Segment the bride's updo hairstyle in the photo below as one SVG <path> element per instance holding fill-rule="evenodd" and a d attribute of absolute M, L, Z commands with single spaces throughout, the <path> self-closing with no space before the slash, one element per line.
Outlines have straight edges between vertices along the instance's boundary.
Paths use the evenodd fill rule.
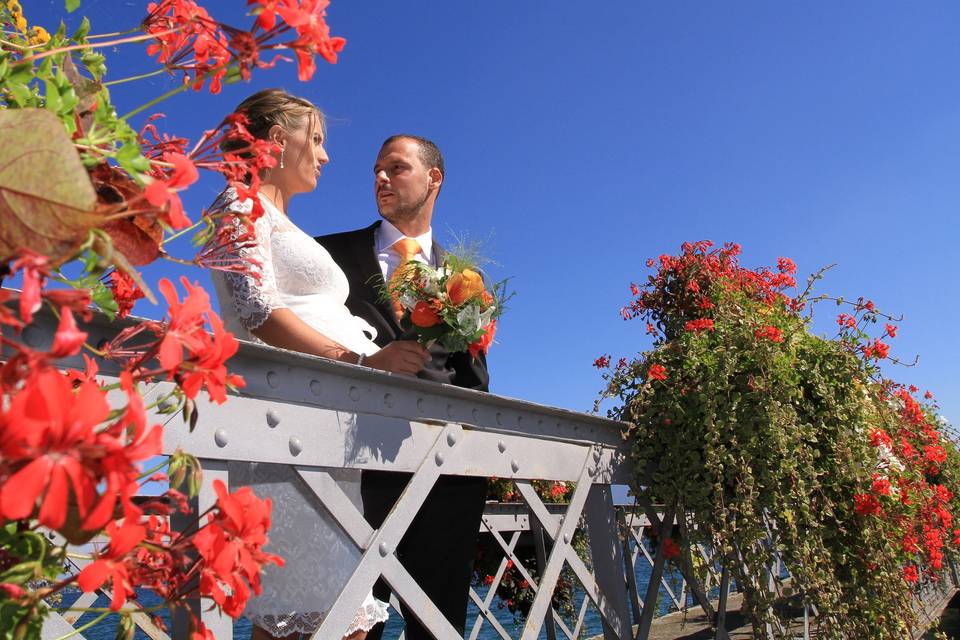
<path fill-rule="evenodd" d="M 309 122 L 311 114 L 315 115 L 322 132 L 326 133 L 326 124 L 325 117 L 321 110 L 307 99 L 293 95 L 281 89 L 272 88 L 262 90 L 247 97 L 236 108 L 234 112 L 243 114 L 249 121 L 247 129 L 255 138 L 266 140 L 272 125 L 278 125 L 289 131 L 301 128 Z M 228 153 L 246 147 L 247 143 L 237 138 L 225 138 L 220 146 L 222 152 Z"/>

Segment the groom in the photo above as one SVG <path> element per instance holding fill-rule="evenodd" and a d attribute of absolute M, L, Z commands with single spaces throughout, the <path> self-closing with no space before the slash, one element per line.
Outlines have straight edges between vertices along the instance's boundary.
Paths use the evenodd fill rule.
<path fill-rule="evenodd" d="M 393 135 L 383 143 L 374 165 L 376 202 L 382 218 L 367 228 L 315 238 L 324 246 L 348 277 L 350 293 L 346 303 L 352 313 L 364 319 L 377 329 L 376 343 L 382 347 L 402 335 L 394 309 L 380 299 L 379 290 L 403 260 L 414 259 L 438 266 L 445 252 L 433 239 L 431 226 L 435 203 L 445 177 L 442 154 L 433 142 L 411 134 Z M 486 494 L 486 478 L 441 476 L 398 547 L 398 559 L 454 627 L 463 633 L 472 567 Z M 418 376 L 425 379 L 487 392 L 489 376 L 483 354 L 476 360 L 467 353 L 451 353 L 436 344 L 429 349 L 432 356 Z M 376 471 L 363 471 L 361 489 L 365 517 L 374 528 L 379 528 L 410 478 L 410 474 Z M 404 610 L 407 640 L 425 640 L 431 637 L 410 612 Z M 374 589 L 374 595 L 386 602 L 390 589 L 380 581 Z M 368 640 L 380 640 L 384 627 L 380 623 L 367 635 Z"/>

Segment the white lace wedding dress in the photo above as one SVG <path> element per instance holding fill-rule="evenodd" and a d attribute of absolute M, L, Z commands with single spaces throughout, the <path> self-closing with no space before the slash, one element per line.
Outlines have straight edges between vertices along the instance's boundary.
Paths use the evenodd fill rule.
<path fill-rule="evenodd" d="M 293 633 L 314 633 L 355 568 L 360 554 L 298 475 L 287 465 L 260 463 L 232 463 L 229 468 L 232 486 L 250 486 L 258 496 L 272 498 L 272 522 L 267 550 L 283 557 L 287 564 L 282 568 L 271 565 L 264 569 L 262 594 L 249 602 L 244 613 L 252 622 L 278 638 Z M 212 275 L 225 327 L 241 339 L 260 342 L 251 332 L 262 324 L 276 308 L 288 308 L 318 331 L 356 353 L 372 354 L 379 348 L 374 344 L 375 330 L 365 321 L 351 314 L 344 304 L 350 289 L 345 275 L 323 247 L 296 226 L 266 198 L 259 197 L 266 213 L 255 222 L 257 246 L 238 250 L 239 257 L 261 263 L 259 283 L 251 276 L 215 271 Z M 369 594 L 345 635 L 368 629 L 388 618 L 387 605 Z M 359 470 L 338 470 L 331 475 L 360 510 L 361 506 Z M 227 190 L 214 205 L 216 209 L 248 213 L 253 203 L 237 201 L 233 190 Z"/>

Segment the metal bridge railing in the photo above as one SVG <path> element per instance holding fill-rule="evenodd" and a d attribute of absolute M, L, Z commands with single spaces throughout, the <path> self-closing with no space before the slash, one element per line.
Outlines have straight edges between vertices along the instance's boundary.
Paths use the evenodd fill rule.
<path fill-rule="evenodd" d="M 684 581 L 676 591 L 664 579 L 664 544 L 653 554 L 644 546 L 641 531 L 650 527 L 664 540 L 676 525 L 684 535 L 683 519 L 676 523 L 676 509 L 641 503 L 641 511 L 615 509 L 610 485 L 628 483 L 633 475 L 619 423 L 590 415 L 396 375 L 244 342 L 230 364 L 231 371 L 245 376 L 246 388 L 220 406 L 198 397 L 199 424 L 192 433 L 177 416 L 154 415 L 156 421 L 169 421 L 164 436 L 164 453 L 182 448 L 200 458 L 204 470 L 202 486 L 193 506 L 198 514 L 214 504 L 213 481 L 219 479 L 231 486 L 229 465 L 233 460 L 290 464 L 361 553 L 353 574 L 313 638 L 336 640 L 347 627 L 374 583 L 382 577 L 413 614 L 439 640 L 457 640 L 461 638 L 400 563 L 394 551 L 440 475 L 493 477 L 512 480 L 524 502 L 507 507 L 490 505 L 480 527 L 495 539 L 503 553 L 496 585 L 509 559 L 518 564 L 514 549 L 521 535 L 533 535 L 537 546 L 537 581 L 528 567 L 518 567 L 536 592 L 519 639 L 579 637 L 587 607 L 596 609 L 606 640 L 646 639 L 657 611 L 654 605 L 663 587 L 676 608 L 687 607 L 687 593 L 719 627 L 715 637 L 728 638 L 723 626 L 730 580 L 703 548 L 696 551 L 708 568 L 706 581 L 698 580 L 689 555 L 676 562 Z M 414 475 L 381 528 L 373 530 L 360 511 L 338 487 L 331 473 L 343 468 L 406 472 Z M 551 608 L 551 596 L 565 566 L 574 575 L 586 597 L 571 626 Z M 511 637 L 490 611 L 493 595 L 482 598 L 475 590 L 471 595 L 481 614 L 468 623 L 467 637 L 476 640 L 483 625 L 491 625 L 503 640 Z M 547 505 L 537 496 L 532 480 L 575 482 L 567 505 Z M 233 640 L 233 620 L 214 613 L 209 602 L 197 601 L 192 606 L 219 640 Z M 47 315 L 25 330 L 22 339 L 35 349 L 51 343 L 57 322 Z M 119 327 L 99 317 L 86 327 L 93 345 L 115 335 Z M 44 628 L 44 636 L 54 638 L 74 621 L 54 613 Z M 577 530 L 585 531 L 589 544 L 587 558 L 581 558 L 571 543 Z M 649 584 L 636 584 L 637 562 L 650 563 Z M 185 620 L 173 620 L 173 637 L 186 638 Z M 164 640 L 166 634 L 139 620 L 154 640 Z M 105 377 L 119 374 L 110 362 L 98 362 Z M 163 393 L 170 383 L 154 384 L 149 394 Z M 711 604 L 711 589 L 719 588 L 719 608 Z M 64 365 L 83 368 L 78 359 Z"/>

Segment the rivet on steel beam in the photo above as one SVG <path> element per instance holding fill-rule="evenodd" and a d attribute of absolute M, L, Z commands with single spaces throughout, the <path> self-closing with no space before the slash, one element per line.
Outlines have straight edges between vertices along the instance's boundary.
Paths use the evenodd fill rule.
<path fill-rule="evenodd" d="M 516 418 L 516 422 L 519 426 L 521 424 L 523 420 L 523 416 L 519 415 Z"/>
<path fill-rule="evenodd" d="M 215 443 L 220 447 L 225 447 L 228 443 L 228 436 L 226 430 L 220 428 L 215 431 L 214 436 Z"/>
<path fill-rule="evenodd" d="M 471 413 L 474 422 L 477 422 L 479 419 L 480 411 L 476 408 L 474 408 Z"/>
<path fill-rule="evenodd" d="M 444 462 L 444 457 L 443 453 L 438 451 L 435 455 L 435 461 L 438 466 L 441 466 Z"/>
<path fill-rule="evenodd" d="M 596 462 L 599 462 L 601 457 L 601 452 L 599 448 L 595 448 L 593 453 L 593 457 Z"/>
<path fill-rule="evenodd" d="M 456 413 L 454 408 L 452 404 L 448 404 L 446 410 L 447 412 L 447 416 L 451 418 L 454 417 L 455 413 Z"/>
<path fill-rule="evenodd" d="M 416 405 L 419 412 L 423 412 L 424 411 L 425 403 L 423 398 L 418 398 Z"/>
<path fill-rule="evenodd" d="M 266 415 L 266 419 L 267 425 L 271 428 L 275 428 L 279 424 L 280 420 L 279 416 L 277 415 L 275 411 L 271 409 L 267 411 Z"/>
<path fill-rule="evenodd" d="M 496 421 L 498 425 L 502 425 L 502 415 L 499 411 L 496 415 Z"/>
<path fill-rule="evenodd" d="M 502 453 L 506 451 L 506 445 L 504 441 L 500 440 L 497 445 L 498 450 Z"/>
<path fill-rule="evenodd" d="M 450 432 L 447 436 L 447 441 L 448 445 L 452 447 L 457 443 L 458 439 L 458 434 L 455 432 Z"/>
<path fill-rule="evenodd" d="M 276 372 L 272 371 L 268 371 L 266 375 L 266 380 L 268 385 L 272 388 L 278 388 L 280 380 L 280 376 Z"/>
<path fill-rule="evenodd" d="M 564 535 L 563 533 L 562 539 L 564 544 L 569 544 L 570 540 L 570 538 L 569 534 L 565 533 Z"/>
<path fill-rule="evenodd" d="M 513 472 L 515 473 L 519 471 L 520 466 L 518 461 L 516 460 L 512 460 L 511 463 L 511 467 Z"/>
<path fill-rule="evenodd" d="M 351 386 L 349 390 L 349 397 L 355 401 L 359 400 L 360 396 L 360 389 L 355 386 Z"/>
<path fill-rule="evenodd" d="M 302 451 L 303 447 L 302 443 L 298 437 L 292 436 L 289 440 L 288 446 L 291 454 L 295 456 L 299 455 Z"/>
<path fill-rule="evenodd" d="M 389 393 L 385 393 L 383 399 L 384 405 L 389 408 L 392 408 L 394 405 L 394 397 Z"/>
<path fill-rule="evenodd" d="M 378 548 L 379 552 L 382 557 L 387 557 L 390 553 L 390 548 L 386 542 L 381 542 Z"/>
<path fill-rule="evenodd" d="M 312 380 L 309 385 L 310 390 L 313 395 L 317 396 L 321 395 L 322 389 L 321 383 L 317 380 Z"/>

